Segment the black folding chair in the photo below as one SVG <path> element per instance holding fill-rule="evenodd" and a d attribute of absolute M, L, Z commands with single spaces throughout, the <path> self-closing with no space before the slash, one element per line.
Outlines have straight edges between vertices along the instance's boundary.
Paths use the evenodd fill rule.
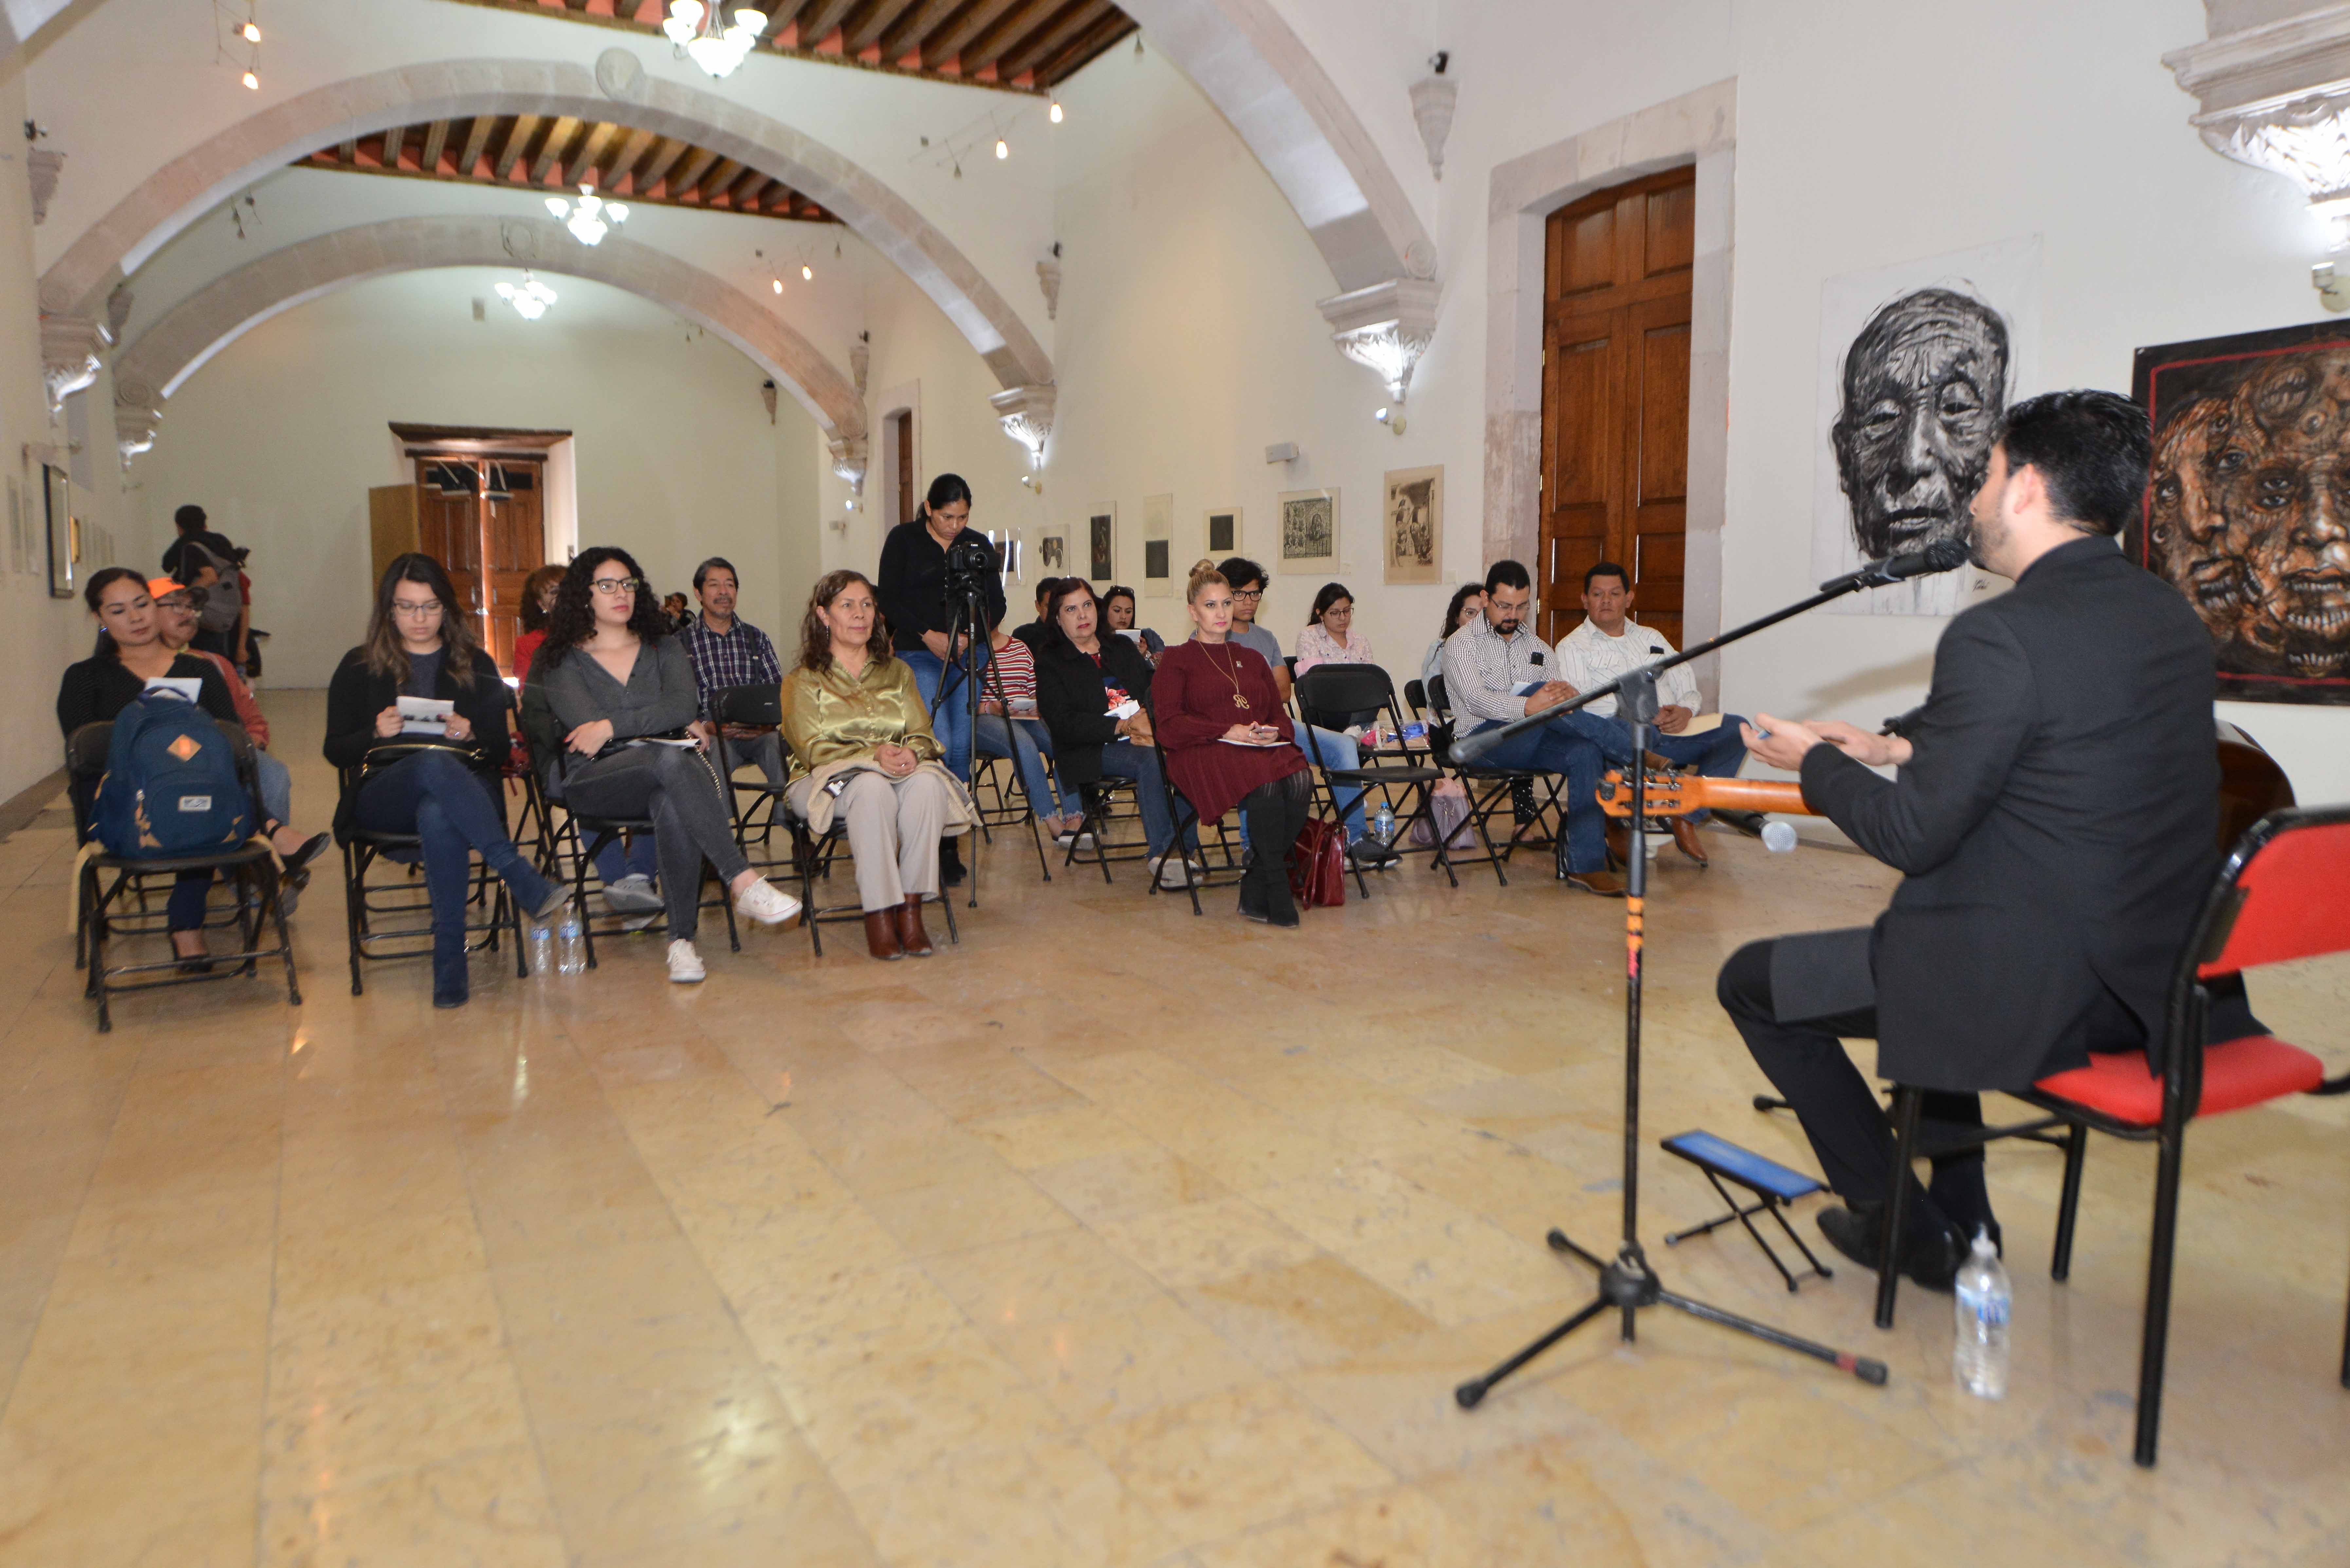
<path fill-rule="evenodd" d="M 853 896 L 847 903 L 819 904 L 816 886 L 819 877 L 828 883 L 834 867 L 848 843 L 845 813 L 836 812 L 827 829 L 818 836 L 806 817 L 793 808 L 787 795 L 778 794 L 776 802 L 795 842 L 795 864 L 801 879 L 802 920 L 810 936 L 814 956 L 822 958 L 820 926 L 830 923 L 862 922 L 865 913 L 860 899 Z M 938 903 L 945 915 L 951 943 L 960 944 L 951 898 L 942 881 L 939 890 L 923 897 L 923 903 Z"/>
<path fill-rule="evenodd" d="M 1502 887 L 1508 885 L 1503 865 L 1517 847 L 1555 846 L 1564 833 L 1563 818 L 1555 835 L 1529 834 L 1529 827 L 1539 827 L 1544 815 L 1557 806 L 1564 776 L 1481 763 L 1463 766 L 1451 763 L 1448 753 L 1456 730 L 1440 675 L 1427 682 L 1425 696 L 1437 722 L 1430 733 L 1431 752 L 1440 763 L 1464 785 L 1470 799 L 1469 820 L 1484 851 L 1477 857 L 1448 856 L 1449 865 L 1491 864 Z M 1490 819 L 1522 790 L 1537 794 L 1532 822 L 1518 822 L 1513 803 L 1513 830 L 1498 848 L 1490 836 Z"/>
<path fill-rule="evenodd" d="M 1441 835 L 1436 835 L 1432 810 L 1434 786 L 1446 776 L 1423 750 L 1403 742 L 1401 763 L 1375 762 L 1352 768 L 1335 768 L 1325 758 L 1318 736 L 1302 716 L 1317 711 L 1336 715 L 1370 712 L 1382 717 L 1399 736 L 1405 727 L 1391 679 L 1381 666 L 1362 663 L 1326 664 L 1315 666 L 1296 678 L 1293 692 L 1308 758 L 1320 774 L 1326 799 L 1335 820 L 1342 819 L 1336 794 L 1340 785 L 1360 789 L 1365 799 L 1376 789 L 1392 806 L 1397 790 L 1403 792 L 1397 842 L 1388 846 L 1399 856 L 1419 851 L 1408 842 L 1410 824 L 1426 821 L 1430 828 L 1434 866 L 1443 868 L 1451 886 L 1459 886 Z M 1355 867 L 1358 888 L 1366 884 L 1359 867 Z"/>
<path fill-rule="evenodd" d="M 740 742 L 726 734 L 728 725 L 763 728 L 776 731 L 779 759 L 785 749 L 779 732 L 783 722 L 781 683 L 722 688 L 712 691 L 704 714 L 718 731 L 713 751 L 719 776 L 727 785 L 726 794 L 738 845 L 754 867 L 763 871 L 785 863 L 772 853 L 772 833 L 780 821 L 781 799 L 786 785 L 769 783 L 764 774 L 747 780 L 738 776 L 738 771 L 749 763 L 738 750 Z"/>
<path fill-rule="evenodd" d="M 114 995 L 256 974 L 259 960 L 282 959 L 289 1004 L 301 1003 L 289 930 L 286 924 L 276 855 L 266 843 L 250 838 L 237 846 L 203 855 L 166 858 L 124 857 L 94 846 L 81 860 L 76 896 L 77 955 L 87 969 L 85 996 L 96 1001 L 99 1033 L 111 1032 L 110 1000 Z M 205 955 L 201 971 L 175 955 L 166 961 L 109 965 L 107 947 L 113 936 L 163 935 L 166 917 L 147 908 L 148 898 L 159 882 L 168 886 L 188 872 L 225 878 L 234 888 L 234 906 L 215 921 L 208 913 L 203 929 L 234 928 L 238 933 L 237 951 Z M 83 725 L 66 739 L 65 757 L 78 844 L 91 845 L 96 789 L 106 770 L 113 723 L 101 722 Z M 251 741 L 240 725 L 220 724 L 235 761 L 238 779 L 258 809 Z M 276 946 L 263 947 L 265 919 L 276 935 Z M 138 910 L 117 912 L 117 904 L 136 902 Z M 161 976 L 119 984 L 120 977 Z"/>
<path fill-rule="evenodd" d="M 1203 913 L 1199 898 L 1200 891 L 1237 886 L 1245 869 L 1244 862 L 1232 852 L 1231 835 L 1223 818 L 1216 822 L 1217 851 L 1223 864 L 1212 867 L 1206 862 L 1207 849 L 1203 839 L 1201 848 L 1202 870 L 1196 872 L 1184 847 L 1186 835 L 1199 827 L 1199 812 L 1177 784 L 1163 746 L 1154 727 L 1152 737 L 1174 830 L 1170 851 L 1180 864 L 1183 875 L 1182 890 L 1188 893 L 1195 917 Z M 1159 878 L 1155 875 L 1148 878 L 1147 896 L 1155 897 L 1161 889 Z M 1253 846 L 1250 853 L 1263 853 L 1263 846 Z M 1290 846 L 1282 845 L 1276 851 L 1285 856 Z"/>
<path fill-rule="evenodd" d="M 364 963 L 432 956 L 430 899 L 415 879 L 421 873 L 421 840 L 417 835 L 373 832 L 353 825 L 341 836 L 348 954 L 353 996 L 363 994 Z M 469 919 L 466 928 L 466 951 L 496 950 L 504 929 L 514 930 L 517 977 L 529 974 L 520 908 L 494 871 L 476 857 L 469 869 L 468 909 L 483 911 L 479 919 Z M 379 769 L 425 751 L 451 751 L 471 765 L 474 754 L 467 749 L 432 741 L 383 745 L 369 752 L 369 766 Z M 368 874 L 380 859 L 404 865 L 409 872 L 398 886 L 368 883 Z M 365 770 L 348 767 L 338 770 L 339 788 L 345 796 L 364 784 Z M 537 810 L 543 828 L 544 805 L 526 781 L 525 817 Z M 380 925 L 383 919 L 400 920 L 421 915 L 423 924 Z"/>

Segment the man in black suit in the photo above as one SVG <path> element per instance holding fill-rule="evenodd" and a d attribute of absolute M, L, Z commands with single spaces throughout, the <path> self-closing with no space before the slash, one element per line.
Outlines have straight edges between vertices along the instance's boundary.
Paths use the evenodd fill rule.
<path fill-rule="evenodd" d="M 1796 1112 L 1842 1207 L 1821 1214 L 1821 1229 L 1846 1256 L 1876 1268 L 1893 1144 L 1887 1116 L 1839 1041 L 1875 1036 L 1881 1076 L 1928 1090 L 1920 1113 L 1930 1122 L 1981 1127 L 1980 1090 L 2022 1088 L 2048 1075 L 2085 1064 L 2089 1051 L 2140 1048 L 2161 1029 L 2168 982 L 2213 867 L 2219 776 L 2213 739 L 2214 659 L 2210 637 L 2177 590 L 2126 561 L 2112 539 L 2142 505 L 2150 454 L 2144 410 L 2111 392 L 2065 390 L 2032 399 L 2010 410 L 1972 508 L 1974 563 L 2015 581 L 2012 590 L 1957 616 L 1939 640 L 1929 699 L 1885 737 L 1835 722 L 1803 724 L 1758 714 L 1747 744 L 1763 762 L 1800 773 L 1805 802 L 1905 877 L 1877 925 L 1747 945 L 1723 966 L 1717 991 L 1759 1064 Z M 1947 1290 L 1977 1226 L 1996 1234 L 1978 1152 L 1937 1161 L 1930 1189 L 1915 1192 L 1898 1264 L 1921 1284 Z"/>

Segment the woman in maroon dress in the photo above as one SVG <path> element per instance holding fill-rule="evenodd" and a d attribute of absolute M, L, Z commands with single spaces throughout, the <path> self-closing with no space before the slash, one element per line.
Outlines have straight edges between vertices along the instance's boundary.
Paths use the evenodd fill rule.
<path fill-rule="evenodd" d="M 1254 650 L 1228 640 L 1234 595 L 1225 577 L 1204 563 L 1190 576 L 1187 608 L 1197 631 L 1191 640 L 1168 648 L 1159 662 L 1151 691 L 1154 723 L 1174 783 L 1206 825 L 1237 805 L 1243 811 L 1253 854 L 1240 887 L 1239 910 L 1251 920 L 1291 928 L 1300 923 L 1287 879 L 1287 855 L 1311 810 L 1311 777 L 1265 659 Z"/>

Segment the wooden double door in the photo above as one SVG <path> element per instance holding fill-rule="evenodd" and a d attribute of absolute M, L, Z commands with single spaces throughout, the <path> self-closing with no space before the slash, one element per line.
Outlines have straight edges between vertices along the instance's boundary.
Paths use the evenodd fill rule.
<path fill-rule="evenodd" d="M 441 561 L 475 622 L 477 633 L 502 670 L 511 672 L 525 586 L 530 574 L 544 563 L 544 462 L 537 460 L 463 457 L 416 458 L 420 549 Z"/>
<path fill-rule="evenodd" d="M 1681 645 L 1687 503 L 1695 170 L 1683 168 L 1595 193 L 1550 216 L 1546 232 L 1542 494 L 1536 589 L 1540 635 L 1554 641 L 1581 623 L 1582 576 L 1594 564 L 1613 560 L 1629 572 L 1637 618 Z"/>

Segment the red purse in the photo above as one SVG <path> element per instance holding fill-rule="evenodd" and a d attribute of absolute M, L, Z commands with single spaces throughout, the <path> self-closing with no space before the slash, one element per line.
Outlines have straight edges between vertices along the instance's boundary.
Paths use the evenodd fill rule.
<path fill-rule="evenodd" d="M 1335 908 L 1345 904 L 1346 850 L 1343 826 L 1315 816 L 1305 822 L 1287 862 L 1292 892 L 1301 908 Z"/>

